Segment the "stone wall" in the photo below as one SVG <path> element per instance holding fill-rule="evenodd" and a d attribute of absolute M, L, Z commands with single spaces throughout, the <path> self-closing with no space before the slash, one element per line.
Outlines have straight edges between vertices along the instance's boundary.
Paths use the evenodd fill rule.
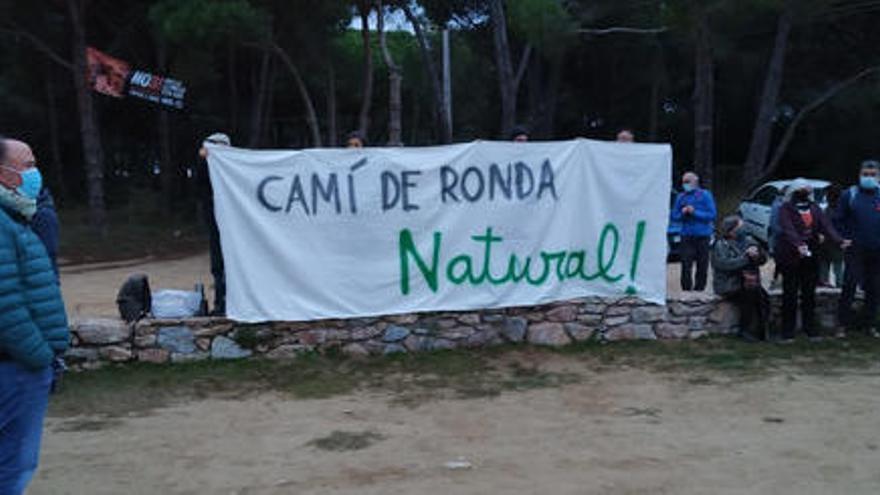
<path fill-rule="evenodd" d="M 197 318 L 182 320 L 145 320 L 133 325 L 110 319 L 83 319 L 72 323 L 73 344 L 66 357 L 75 368 L 89 369 L 110 361 L 115 363 L 137 361 L 154 363 L 183 362 L 206 359 L 233 359 L 257 356 L 272 358 L 291 358 L 303 352 L 336 349 L 349 355 L 373 355 L 477 347 L 507 343 L 528 343 L 536 345 L 561 346 L 590 340 L 613 341 L 631 339 L 691 339 L 713 334 L 735 333 L 739 312 L 729 303 L 707 294 L 669 300 L 666 306 L 653 305 L 633 298 L 615 299 L 588 298 L 547 305 L 467 312 L 431 313 L 306 322 L 280 322 L 252 325 L 238 324 L 225 319 Z M 817 316 L 821 326 L 833 326 L 837 296 L 836 291 L 820 290 L 817 296 Z M 779 295 L 773 293 L 774 314 L 778 315 Z"/>

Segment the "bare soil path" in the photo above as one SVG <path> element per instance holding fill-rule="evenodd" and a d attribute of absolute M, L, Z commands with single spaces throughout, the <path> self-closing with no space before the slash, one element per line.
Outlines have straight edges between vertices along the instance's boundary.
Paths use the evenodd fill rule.
<path fill-rule="evenodd" d="M 138 390 L 113 392 L 91 409 L 113 411 L 112 401 L 142 402 L 117 415 L 70 409 L 84 383 L 71 382 L 47 423 L 41 468 L 29 494 L 34 495 L 87 494 L 560 494 L 817 494 L 878 494 L 880 486 L 880 367 L 874 365 L 771 368 L 756 374 L 686 365 L 665 371 L 656 367 L 662 360 L 645 353 L 645 366 L 639 354 L 601 365 L 573 354 L 526 350 L 489 358 L 535 372 L 511 374 L 527 381 L 494 394 L 473 397 L 425 388 L 410 401 L 399 398 L 426 376 L 402 376 L 395 386 L 359 387 L 320 399 L 307 399 L 278 390 L 262 390 L 247 383 L 225 387 L 224 396 L 188 393 L 174 403 L 150 405 L 149 381 L 128 381 L 146 397 L 128 401 Z M 578 379 L 536 382 L 536 377 L 570 376 Z M 460 385 L 480 377 L 463 370 Z M 319 379 L 333 387 L 331 375 Z M 308 375 L 308 368 L 301 368 L 296 376 Z M 704 363 L 723 361 L 709 357 Z"/>

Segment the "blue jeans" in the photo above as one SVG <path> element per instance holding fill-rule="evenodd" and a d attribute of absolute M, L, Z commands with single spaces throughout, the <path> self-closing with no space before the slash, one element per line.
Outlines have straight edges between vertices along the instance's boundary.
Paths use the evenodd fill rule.
<path fill-rule="evenodd" d="M 0 495 L 21 495 L 33 476 L 38 463 L 43 422 L 47 408 L 49 395 L 53 374 L 51 367 L 36 371 L 29 370 L 12 361 L 0 361 Z"/>

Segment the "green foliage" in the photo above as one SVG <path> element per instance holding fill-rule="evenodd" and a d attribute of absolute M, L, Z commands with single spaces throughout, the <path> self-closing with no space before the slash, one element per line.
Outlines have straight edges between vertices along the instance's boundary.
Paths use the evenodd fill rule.
<path fill-rule="evenodd" d="M 575 31 L 578 27 L 574 18 L 564 6 L 562 0 L 508 0 L 507 5 L 507 14 L 510 20 L 509 27 L 515 35 L 545 50 L 561 50 L 565 44 L 576 40 Z"/>
<path fill-rule="evenodd" d="M 242 39 L 260 38 L 266 35 L 269 18 L 268 14 L 256 8 L 246 0 L 163 0 L 150 8 L 149 17 L 163 35 L 173 42 L 180 43 L 214 44 L 231 37 Z"/>

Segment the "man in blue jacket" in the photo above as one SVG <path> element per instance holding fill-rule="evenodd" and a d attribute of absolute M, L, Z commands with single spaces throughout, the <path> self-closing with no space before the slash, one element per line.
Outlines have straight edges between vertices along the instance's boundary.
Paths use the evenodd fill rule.
<path fill-rule="evenodd" d="M 0 159 L 0 494 L 22 495 L 36 470 L 40 448 L 42 427 L 54 374 L 52 363 L 67 349 L 69 337 L 67 319 L 59 287 L 44 245 L 27 225 L 37 210 L 37 200 L 42 180 L 29 147 L 20 141 L 4 140 L 6 152 Z"/>
<path fill-rule="evenodd" d="M 873 160 L 862 162 L 858 185 L 848 189 L 840 198 L 834 220 L 837 227 L 841 230 L 840 234 L 852 243 L 847 254 L 843 289 L 839 305 L 838 316 L 840 325 L 845 328 L 855 325 L 852 308 L 856 285 L 860 282 L 865 292 L 864 316 L 869 334 L 875 337 L 880 337 L 877 327 L 878 295 L 880 291 L 880 184 L 880 162 Z M 842 328 L 837 335 L 843 336 L 844 332 Z"/>
<path fill-rule="evenodd" d="M 714 229 L 714 222 L 716 218 L 716 208 L 714 198 L 710 192 L 699 187 L 699 177 L 693 172 L 686 172 L 682 178 L 682 192 L 678 194 L 671 212 L 672 220 L 681 224 L 681 232 L 682 238 L 680 250 L 681 266 L 681 288 L 685 291 L 702 291 L 706 288 L 709 254 L 709 242 Z M 696 277 L 693 281 L 693 270 L 696 264 Z"/>

